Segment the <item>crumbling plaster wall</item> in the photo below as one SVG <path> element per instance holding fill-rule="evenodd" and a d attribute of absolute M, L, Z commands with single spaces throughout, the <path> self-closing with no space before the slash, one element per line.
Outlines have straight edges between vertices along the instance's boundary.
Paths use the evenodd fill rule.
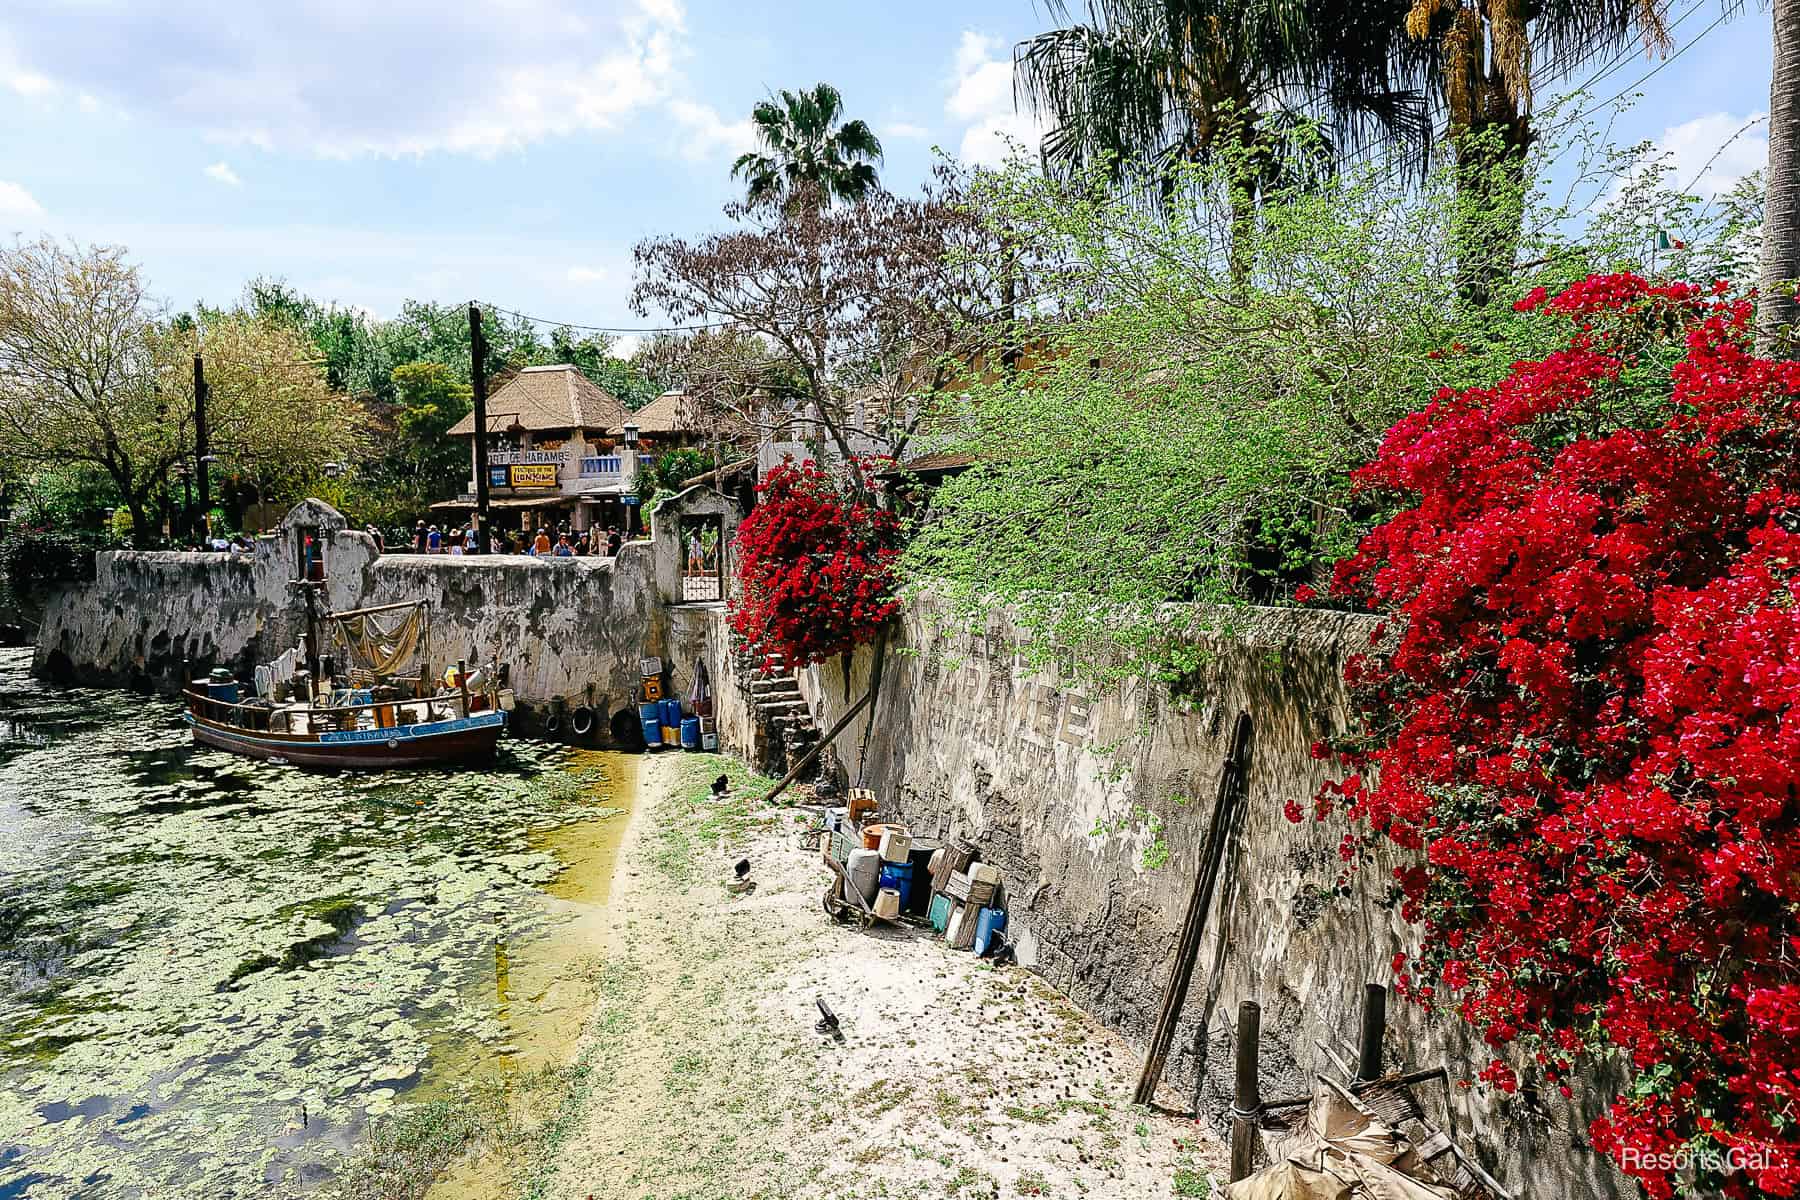
<path fill-rule="evenodd" d="M 1222 1132 L 1231 1101 L 1232 1027 L 1240 1000 L 1262 1005 L 1264 1097 L 1299 1094 L 1328 1063 L 1313 1042 L 1335 1040 L 1352 1062 L 1364 984 L 1389 982 L 1391 960 L 1412 935 L 1388 900 L 1392 861 L 1365 867 L 1338 896 L 1340 822 L 1291 824 L 1282 813 L 1287 800 L 1308 804 L 1326 771 L 1310 754 L 1311 743 L 1342 728 L 1347 712 L 1340 671 L 1345 657 L 1367 643 L 1372 621 L 1352 616 L 1264 609 L 1232 614 L 1229 627 L 1203 639 L 1211 653 L 1174 701 L 1166 687 L 1136 680 L 1109 694 L 1090 693 L 1023 664 L 1016 630 L 999 618 L 979 632 L 943 633 L 915 606 L 895 628 L 873 719 L 858 718 L 836 743 L 837 760 L 878 792 L 884 810 L 926 835 L 969 837 L 1006 875 L 1011 935 L 1021 956 L 1091 1012 L 1146 1046 L 1162 1001 L 1236 714 L 1251 714 L 1253 738 L 1246 807 L 1232 843 L 1166 1076 Z M 1560 1095 L 1503 1097 L 1452 1088 L 1455 1125 L 1518 1195 L 1608 1197 L 1630 1194 L 1579 1134 L 1604 1104 L 1604 1086 L 1565 1101 Z M 1392 1066 L 1448 1065 L 1453 1080 L 1472 1078 L 1492 1056 L 1449 1015 L 1433 1018 L 1395 999 L 1388 1050 Z M 825 729 L 868 689 L 874 651 L 866 646 L 855 655 L 847 684 L 841 659 L 805 671 L 802 686 Z"/>

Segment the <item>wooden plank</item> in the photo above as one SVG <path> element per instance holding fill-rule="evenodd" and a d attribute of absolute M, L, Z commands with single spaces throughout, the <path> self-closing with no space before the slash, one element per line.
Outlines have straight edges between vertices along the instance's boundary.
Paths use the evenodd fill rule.
<path fill-rule="evenodd" d="M 1227 844 L 1243 795 L 1250 755 L 1251 723 L 1248 713 L 1240 711 L 1220 776 L 1208 835 L 1184 920 L 1169 984 L 1134 1095 L 1134 1103 L 1148 1105 L 1153 1102 L 1186 997 Z"/>

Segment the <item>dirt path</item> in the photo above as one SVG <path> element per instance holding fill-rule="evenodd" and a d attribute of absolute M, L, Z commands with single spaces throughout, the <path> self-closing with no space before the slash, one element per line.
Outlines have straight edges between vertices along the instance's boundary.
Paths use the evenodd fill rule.
<path fill-rule="evenodd" d="M 1223 1166 L 1222 1151 L 1197 1125 L 1136 1110 L 1126 1103 L 1137 1062 L 1135 1054 L 1027 970 L 992 967 L 914 930 L 862 932 L 833 925 L 818 905 L 827 872 L 794 842 L 800 816 L 792 810 L 746 813 L 750 776 L 722 757 L 687 755 L 647 763 L 638 813 L 622 847 L 592 1024 L 522 1191 L 549 1200 L 697 1200 L 766 1197 L 1206 1196 Z M 814 996 L 823 996 L 842 1019 L 842 1043 L 816 1033 Z M 723 885 L 738 857 L 752 860 L 755 892 L 735 897 Z M 744 783 L 726 804 L 703 799 L 707 781 L 723 770 Z"/>

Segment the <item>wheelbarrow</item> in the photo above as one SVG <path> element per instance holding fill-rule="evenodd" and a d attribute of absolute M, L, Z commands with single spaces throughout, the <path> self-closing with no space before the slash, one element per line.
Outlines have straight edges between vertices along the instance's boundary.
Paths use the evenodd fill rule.
<path fill-rule="evenodd" d="M 882 919 L 878 917 L 871 905 L 849 879 L 845 865 L 830 852 L 830 834 L 821 835 L 820 854 L 825 865 L 833 871 L 833 879 L 828 885 L 822 901 L 825 912 L 835 921 L 844 922 L 855 920 L 866 930 Z"/>

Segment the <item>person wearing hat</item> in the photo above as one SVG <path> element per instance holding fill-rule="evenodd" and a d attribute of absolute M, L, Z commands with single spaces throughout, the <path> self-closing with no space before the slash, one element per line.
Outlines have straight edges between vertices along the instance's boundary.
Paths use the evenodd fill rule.
<path fill-rule="evenodd" d="M 414 553 L 422 554 L 426 552 L 427 536 L 427 526 L 425 520 L 419 520 L 415 527 L 412 546 Z"/>
<path fill-rule="evenodd" d="M 553 546 L 546 528 L 540 526 L 532 543 L 531 551 L 534 557 L 549 556 L 552 552 Z"/>
<path fill-rule="evenodd" d="M 426 554 L 437 554 L 441 552 L 442 546 L 442 535 L 435 524 L 428 527 L 426 543 Z"/>

